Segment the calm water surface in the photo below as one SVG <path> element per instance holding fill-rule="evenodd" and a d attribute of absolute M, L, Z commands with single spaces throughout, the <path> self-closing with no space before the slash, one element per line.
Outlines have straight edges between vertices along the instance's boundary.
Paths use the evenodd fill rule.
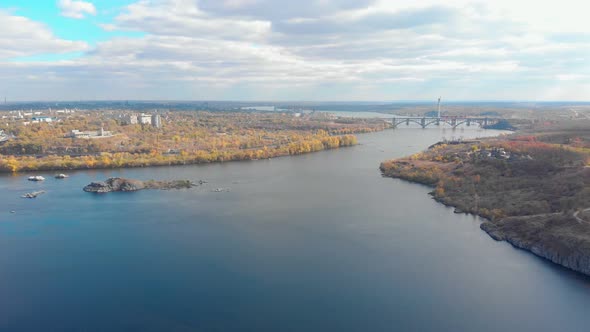
<path fill-rule="evenodd" d="M 381 177 L 377 167 L 382 160 L 418 152 L 444 136 L 469 137 L 493 134 L 467 129 L 453 133 L 436 129 L 402 129 L 360 136 L 361 145 L 350 148 L 271 160 L 195 166 L 72 172 L 70 179 L 54 180 L 48 172 L 44 183 L 26 182 L 26 176 L 0 176 L 0 331 L 586 331 L 590 323 L 590 280 L 505 244 L 494 241 L 479 229 L 479 218 L 459 214 L 429 199 L 427 187 Z M 111 175 L 143 179 L 204 179 L 210 183 L 196 189 L 176 191 L 149 191 L 95 195 L 82 192 L 81 188 L 91 181 L 105 179 Z M 18 198 L 22 193 L 44 188 L 48 193 L 34 200 Z M 214 193 L 213 188 L 231 188 L 230 192 Z"/>

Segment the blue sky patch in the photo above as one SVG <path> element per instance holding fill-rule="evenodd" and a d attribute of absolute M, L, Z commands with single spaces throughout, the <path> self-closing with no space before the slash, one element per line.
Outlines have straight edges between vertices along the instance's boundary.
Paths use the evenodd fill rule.
<path fill-rule="evenodd" d="M 108 40 L 114 37 L 143 37 L 145 33 L 132 31 L 106 31 L 99 25 L 104 24 L 112 24 L 116 16 L 122 11 L 124 7 L 134 2 L 133 0 L 102 0 L 94 3 L 97 10 L 96 16 L 88 15 L 82 19 L 71 18 L 60 15 L 60 10 L 57 5 L 57 1 L 49 0 L 29 1 L 25 2 L 21 0 L 3 0 L 0 9 L 7 10 L 13 14 L 26 17 L 33 20 L 47 25 L 57 38 L 69 40 L 84 41 L 91 45 L 101 41 Z"/>

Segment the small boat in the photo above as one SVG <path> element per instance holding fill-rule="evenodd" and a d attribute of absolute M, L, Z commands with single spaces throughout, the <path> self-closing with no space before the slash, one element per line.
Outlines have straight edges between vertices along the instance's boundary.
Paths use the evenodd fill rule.
<path fill-rule="evenodd" d="M 42 176 L 31 176 L 27 178 L 29 179 L 27 180 L 32 181 L 43 181 L 46 179 Z"/>
<path fill-rule="evenodd" d="M 64 173 L 55 175 L 55 178 L 58 179 L 64 179 L 69 177 L 69 175 L 63 174 Z"/>
<path fill-rule="evenodd" d="M 45 191 L 41 190 L 43 191 L 38 191 L 30 193 L 27 193 L 21 196 L 23 198 L 35 198 L 40 195 L 45 193 Z"/>

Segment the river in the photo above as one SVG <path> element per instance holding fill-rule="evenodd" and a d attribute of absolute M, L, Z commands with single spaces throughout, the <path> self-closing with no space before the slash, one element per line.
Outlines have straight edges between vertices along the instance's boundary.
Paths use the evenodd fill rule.
<path fill-rule="evenodd" d="M 590 279 L 492 239 L 479 229 L 480 218 L 456 213 L 428 197 L 429 188 L 381 176 L 378 167 L 381 161 L 418 152 L 443 137 L 471 137 L 495 134 L 479 130 L 402 129 L 359 135 L 359 146 L 298 156 L 257 161 L 191 166 L 71 172 L 69 179 L 55 180 L 50 173 L 39 173 L 48 179 L 40 184 L 27 181 L 26 174 L 0 177 L 0 331 L 584 331 L 590 325 Z M 80 189 L 90 181 L 103 180 L 112 175 L 140 179 L 204 179 L 210 183 L 190 190 L 100 194 L 85 193 Z M 35 199 L 20 199 L 21 194 L 43 188 L 47 193 Z M 228 188 L 230 192 L 212 192 L 217 188 Z"/>

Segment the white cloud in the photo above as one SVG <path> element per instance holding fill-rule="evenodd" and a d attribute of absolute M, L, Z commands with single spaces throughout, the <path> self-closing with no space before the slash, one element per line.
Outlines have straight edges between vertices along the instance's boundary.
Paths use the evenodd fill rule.
<path fill-rule="evenodd" d="M 141 1 L 128 6 L 126 11 L 117 17 L 115 24 L 102 25 L 103 29 L 110 31 L 120 29 L 138 31 L 160 36 L 181 36 L 199 38 L 205 38 L 209 40 L 223 39 L 236 40 L 255 40 L 260 41 L 265 39 L 271 31 L 271 22 L 262 20 L 227 17 L 213 17 L 202 11 L 197 5 L 195 1 L 189 0 L 169 0 L 156 2 Z"/>
<path fill-rule="evenodd" d="M 431 95 L 446 94 L 452 99 L 495 99 L 547 99 L 554 98 L 587 99 L 584 89 L 567 90 L 576 84 L 590 86 L 590 36 L 573 22 L 563 23 L 537 19 L 551 12 L 557 17 L 570 15 L 576 23 L 578 15 L 571 10 L 535 1 L 538 11 L 526 10 L 533 3 L 512 5 L 514 1 L 449 0 L 442 6 L 435 0 L 404 2 L 361 0 L 301 0 L 296 2 L 260 0 L 143 0 L 127 6 L 112 22 L 105 22 L 100 26 L 107 31 L 130 30 L 144 32 L 142 38 L 118 37 L 102 42 L 79 58 L 60 62 L 18 63 L 0 63 L 0 91 L 7 82 L 14 82 L 7 90 L 22 84 L 41 94 L 59 95 L 62 99 L 109 98 L 246 99 L 424 99 Z M 46 27 L 28 20 L 33 26 L 26 28 L 21 24 L 8 24 L 9 32 L 0 31 L 0 58 L 9 52 L 15 53 L 15 44 L 21 53 L 32 52 L 37 44 L 48 50 L 80 50 L 85 45 L 55 38 Z M 22 28 L 31 42 L 15 42 L 16 30 Z M 50 90 L 42 90 L 41 83 L 26 77 L 42 77 L 53 85 Z M 563 0 L 565 5 L 573 4 L 574 0 Z"/>
<path fill-rule="evenodd" d="M 231 9 L 238 9 L 253 5 L 260 2 L 260 0 L 227 0 L 222 2 L 224 7 Z"/>
<path fill-rule="evenodd" d="M 204 11 L 210 13 L 215 16 L 237 16 L 261 19 L 272 21 L 302 17 L 322 17 L 346 10 L 360 9 L 368 6 L 375 2 L 375 0 L 303 0 L 289 1 L 267 0 L 198 0 L 198 5 Z"/>
<path fill-rule="evenodd" d="M 41 54 L 47 54 L 51 53 L 55 54 L 82 51 L 86 50 L 88 46 L 85 42 L 73 41 L 61 39 L 53 35 L 50 29 L 43 24 L 36 22 L 25 17 L 14 15 L 5 11 L 0 10 L 0 21 L 3 27 L 0 30 L 0 60 L 4 59 Z"/>
<path fill-rule="evenodd" d="M 57 4 L 61 11 L 61 15 L 70 18 L 81 19 L 85 17 L 85 15 L 96 15 L 96 9 L 93 3 L 84 1 L 66 0 L 59 0 Z"/>

